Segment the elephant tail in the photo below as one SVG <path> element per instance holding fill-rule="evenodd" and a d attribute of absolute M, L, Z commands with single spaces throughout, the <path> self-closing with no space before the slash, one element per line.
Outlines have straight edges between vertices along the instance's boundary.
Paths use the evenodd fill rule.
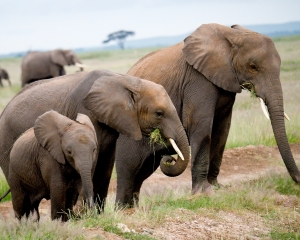
<path fill-rule="evenodd" d="M 11 191 L 9 188 L 0 198 L 0 203 Z"/>

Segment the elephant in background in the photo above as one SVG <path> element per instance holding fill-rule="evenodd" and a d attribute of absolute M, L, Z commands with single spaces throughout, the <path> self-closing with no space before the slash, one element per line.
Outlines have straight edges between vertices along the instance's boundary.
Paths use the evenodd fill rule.
<path fill-rule="evenodd" d="M 61 218 L 62 221 L 66 221 L 68 211 L 72 211 L 73 205 L 75 205 L 81 186 L 89 207 L 93 206 L 93 188 L 92 177 L 96 164 L 97 139 L 94 127 L 91 121 L 86 115 L 78 113 L 76 122 L 52 110 L 41 115 L 35 122 L 34 127 L 28 130 L 18 138 L 14 144 L 10 154 L 10 160 L 8 182 L 11 190 L 12 198 L 12 202 L 16 217 L 20 219 L 24 214 L 28 217 L 30 213 L 36 212 L 39 220 L 39 213 L 38 208 L 40 201 L 44 198 L 51 199 L 51 220 Z"/>
<path fill-rule="evenodd" d="M 93 178 L 94 194 L 94 200 L 100 211 L 103 209 L 114 164 L 116 142 L 120 132 L 121 133 L 135 140 L 141 140 L 143 135 L 147 136 L 158 129 L 164 139 L 170 139 L 165 144 L 169 147 L 173 146 L 182 157 L 177 159 L 176 164 L 162 163 L 162 167 L 172 174 L 179 174 L 186 169 L 190 156 L 190 150 L 188 140 L 175 108 L 165 89 L 160 85 L 147 80 L 103 70 L 88 72 L 80 72 L 30 84 L 22 89 L 7 105 L 0 117 L 0 165 L 7 179 L 9 174 L 9 156 L 11 147 L 19 136 L 28 129 L 33 127 L 35 119 L 47 111 L 54 110 L 71 119 L 75 120 L 78 112 L 89 116 L 95 128 L 98 141 L 97 152 L 97 164 Z M 149 138 L 142 139 L 149 144 Z"/>
<path fill-rule="evenodd" d="M 2 79 L 6 79 L 8 82 L 10 87 L 11 85 L 11 83 L 8 72 L 4 69 L 2 68 L 0 68 L 0 86 L 3 87 Z"/>
<path fill-rule="evenodd" d="M 57 49 L 55 50 L 45 52 L 41 52 L 35 51 L 27 53 L 22 60 L 21 68 L 22 72 L 21 75 L 22 87 L 26 86 L 25 85 L 38 80 L 51 78 L 64 75 L 66 74 L 64 67 L 68 65 L 75 65 L 79 67 L 82 72 L 84 66 L 79 58 L 72 50 L 67 50 Z"/>
<path fill-rule="evenodd" d="M 182 42 L 170 47 L 150 53 L 142 58 L 128 71 L 129 75 L 148 79 L 164 86 L 175 106 L 189 139 L 192 154 L 191 158 L 192 194 L 211 190 L 213 185 L 218 185 L 217 179 L 220 169 L 223 154 L 231 123 L 232 109 L 236 95 L 246 88 L 261 99 L 267 107 L 276 141 L 283 160 L 291 177 L 296 183 L 300 184 L 300 174 L 292 155 L 286 134 L 284 119 L 283 96 L 280 80 L 280 69 L 281 59 L 271 38 L 234 24 L 231 28 L 217 24 L 203 24 Z M 135 142 L 121 135 L 117 143 L 116 157 L 117 183 L 117 192 L 116 203 L 124 205 L 132 205 L 134 199 L 137 200 L 143 181 L 153 173 L 158 166 L 160 155 L 166 154 L 162 151 L 154 155 L 148 145 L 141 142 Z"/>

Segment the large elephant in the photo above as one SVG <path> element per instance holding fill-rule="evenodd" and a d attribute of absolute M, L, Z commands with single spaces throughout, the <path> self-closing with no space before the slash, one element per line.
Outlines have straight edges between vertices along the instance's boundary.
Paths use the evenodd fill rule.
<path fill-rule="evenodd" d="M 40 219 L 38 208 L 40 201 L 44 198 L 51 199 L 51 218 L 66 221 L 68 218 L 67 213 L 72 210 L 81 189 L 89 207 L 93 206 L 93 189 L 92 176 L 96 165 L 97 141 L 95 129 L 91 121 L 86 115 L 78 113 L 76 122 L 52 110 L 41 115 L 35 122 L 34 127 L 29 129 L 18 138 L 14 144 L 10 154 L 10 161 L 8 182 L 11 190 L 12 198 L 12 202 L 16 217 L 20 219 L 24 214 L 28 217 L 30 213 L 36 212 L 38 220 Z"/>
<path fill-rule="evenodd" d="M 7 80 L 10 86 L 11 86 L 11 83 L 8 72 L 4 69 L 2 68 L 0 68 L 0 86 L 3 87 L 2 79 L 3 79 Z"/>
<path fill-rule="evenodd" d="M 49 51 L 45 52 L 41 52 L 35 51 L 27 53 L 22 60 L 21 68 L 22 72 L 21 75 L 22 87 L 26 86 L 25 85 L 38 80 L 51 78 L 64 75 L 66 74 L 64 66 L 71 65 L 77 65 L 82 71 L 84 66 L 78 56 L 71 50 L 56 49 L 56 50 Z"/>
<path fill-rule="evenodd" d="M 127 75 L 116 74 L 106 70 L 97 70 L 89 73 L 85 72 L 80 72 L 30 84 L 21 90 L 8 104 L 0 117 L 0 165 L 7 179 L 9 172 L 9 156 L 11 147 L 19 136 L 28 129 L 32 127 L 36 118 L 42 114 L 52 109 L 69 118 L 75 120 L 78 112 L 87 115 L 91 120 L 96 130 L 98 142 L 98 159 L 93 180 L 95 201 L 100 207 L 99 211 L 103 209 L 114 164 L 116 142 L 120 132 L 125 135 L 135 140 L 141 140 L 143 135 L 147 136 L 158 129 L 163 137 L 170 140 L 184 160 L 178 159 L 174 165 L 162 164 L 169 171 L 174 170 L 179 173 L 185 169 L 190 156 L 190 151 L 187 137 L 173 104 L 165 89 L 160 85 L 152 82 Z"/>
<path fill-rule="evenodd" d="M 217 24 L 203 24 L 181 43 L 149 54 L 142 58 L 129 70 L 128 74 L 138 77 L 145 78 L 164 86 L 175 106 L 188 136 L 191 147 L 192 194 L 210 190 L 214 184 L 218 184 L 217 178 L 219 173 L 224 149 L 228 136 L 231 121 L 232 109 L 236 94 L 241 92 L 244 87 L 251 91 L 264 102 L 268 109 L 274 134 L 282 157 L 288 171 L 295 182 L 300 183 L 300 174 L 292 155 L 288 142 L 285 129 L 283 103 L 283 95 L 279 76 L 281 60 L 272 40 L 266 36 L 246 29 L 238 25 L 233 25 L 231 28 Z M 153 162 L 154 156 L 148 145 L 133 141 L 124 136 L 120 136 L 117 145 L 116 157 L 117 181 L 117 192 L 116 203 L 132 206 L 133 199 L 137 199 L 143 181 L 153 173 L 158 166 L 159 157 L 163 152 L 155 156 L 155 162 Z"/>

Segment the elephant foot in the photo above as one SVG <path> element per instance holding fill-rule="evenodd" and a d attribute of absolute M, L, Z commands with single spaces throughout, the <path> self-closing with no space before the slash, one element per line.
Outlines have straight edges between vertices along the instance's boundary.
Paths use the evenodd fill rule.
<path fill-rule="evenodd" d="M 216 190 L 222 188 L 224 188 L 224 185 L 220 184 L 217 179 L 218 178 L 209 179 L 208 177 L 208 182 L 214 186 Z"/>
<path fill-rule="evenodd" d="M 215 188 L 213 184 L 210 183 L 206 180 L 202 182 L 202 183 L 195 186 L 193 186 L 192 191 L 192 195 L 201 194 L 210 195 L 214 192 Z"/>

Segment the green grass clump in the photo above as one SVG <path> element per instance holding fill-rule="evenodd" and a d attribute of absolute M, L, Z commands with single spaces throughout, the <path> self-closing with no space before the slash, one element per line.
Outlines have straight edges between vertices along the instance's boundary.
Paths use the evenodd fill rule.
<path fill-rule="evenodd" d="M 4 175 L 0 169 L 0 198 L 9 188 L 8 184 L 4 176 Z M 0 202 L 11 201 L 11 195 L 10 193 Z"/>
<path fill-rule="evenodd" d="M 165 140 L 163 136 L 161 134 L 159 129 L 156 129 L 150 133 L 149 137 L 150 141 L 150 145 L 158 144 L 161 145 L 166 146 Z"/>
<path fill-rule="evenodd" d="M 253 98 L 256 98 L 256 93 L 254 87 L 255 86 L 251 83 L 247 82 L 241 85 L 242 89 L 247 90 L 250 92 L 250 96 Z"/>

